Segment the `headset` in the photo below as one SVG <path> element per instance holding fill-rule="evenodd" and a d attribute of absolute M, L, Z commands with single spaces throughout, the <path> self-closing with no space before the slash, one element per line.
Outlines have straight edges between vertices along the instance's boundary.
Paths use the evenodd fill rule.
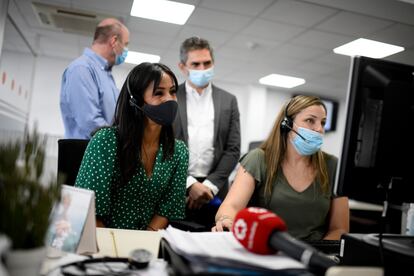
<path fill-rule="evenodd" d="M 293 131 L 305 141 L 307 141 L 307 139 L 305 138 L 295 130 L 293 128 L 293 121 L 291 117 L 289 116 L 288 115 L 288 109 L 293 99 L 292 98 L 286 106 L 283 119 L 280 126 L 282 132 L 284 133 L 288 133 L 289 131 Z"/>
<path fill-rule="evenodd" d="M 134 249 L 131 253 L 129 258 L 111 257 L 92 258 L 84 260 L 74 262 L 60 266 L 60 271 L 63 276 L 67 276 L 88 275 L 89 270 L 93 269 L 94 271 L 99 270 L 100 274 L 90 274 L 93 275 L 99 275 L 103 276 L 110 275 L 129 275 L 134 270 L 142 269 L 147 267 L 153 256 L 151 252 L 145 249 Z M 125 265 L 125 267 L 114 270 L 109 265 L 115 263 L 121 263 Z M 94 265 L 98 265 L 98 267 L 94 267 Z"/>
<path fill-rule="evenodd" d="M 126 81 L 127 91 L 129 95 L 130 99 L 129 97 L 129 102 L 130 106 L 134 107 L 136 112 L 137 115 L 138 110 L 142 110 L 141 109 L 138 105 L 136 99 L 134 98 L 130 89 L 129 81 L 130 77 L 130 73 L 127 77 Z"/>
<path fill-rule="evenodd" d="M 288 109 L 291 103 L 291 100 L 287 105 L 285 109 L 284 116 L 284 117 L 281 123 L 281 128 L 282 132 L 286 132 L 286 133 L 293 129 L 293 120 L 287 115 Z"/>

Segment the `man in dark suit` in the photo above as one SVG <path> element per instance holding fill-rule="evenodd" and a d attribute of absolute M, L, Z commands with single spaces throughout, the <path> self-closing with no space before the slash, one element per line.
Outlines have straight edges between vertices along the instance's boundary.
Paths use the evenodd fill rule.
<path fill-rule="evenodd" d="M 187 183 L 187 220 L 192 220 L 201 223 L 208 228 L 214 225 L 214 218 L 217 206 L 224 198 L 228 190 L 228 178 L 237 163 L 240 156 L 240 129 L 239 112 L 236 97 L 229 93 L 213 85 L 211 81 L 214 75 L 214 62 L 213 51 L 207 40 L 197 37 L 192 37 L 185 40 L 180 47 L 180 60 L 179 67 L 187 80 L 179 86 L 177 93 L 177 99 L 179 107 L 178 114 L 174 123 L 174 127 L 176 138 L 183 140 L 189 148 L 190 156 Z"/>

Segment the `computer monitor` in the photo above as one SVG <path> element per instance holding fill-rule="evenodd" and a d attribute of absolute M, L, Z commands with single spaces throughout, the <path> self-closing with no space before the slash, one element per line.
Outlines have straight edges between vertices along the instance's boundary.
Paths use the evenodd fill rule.
<path fill-rule="evenodd" d="M 325 127 L 325 133 L 328 132 L 334 131 L 336 130 L 336 126 L 338 109 L 338 102 L 336 102 L 336 101 L 324 98 L 321 98 L 321 99 L 325 106 L 327 111 L 327 115 Z"/>
<path fill-rule="evenodd" d="M 391 187 L 390 199 L 395 203 L 408 202 L 414 202 L 414 74 L 414 66 L 406 65 L 388 61 L 363 57 L 353 57 L 351 63 L 350 78 L 347 105 L 347 116 L 344 134 L 344 140 L 334 189 L 334 193 L 338 195 L 344 195 L 356 200 L 374 203 L 382 203 L 385 198 L 385 191 L 378 186 Z"/>

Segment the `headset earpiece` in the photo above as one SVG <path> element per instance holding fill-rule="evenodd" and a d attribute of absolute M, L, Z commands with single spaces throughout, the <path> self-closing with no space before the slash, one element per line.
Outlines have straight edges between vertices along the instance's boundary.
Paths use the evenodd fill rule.
<path fill-rule="evenodd" d="M 129 82 L 130 75 L 129 74 L 126 80 L 126 86 L 129 98 L 129 102 L 130 106 L 134 108 L 135 112 L 135 114 L 138 114 L 138 108 L 139 108 L 135 99 L 132 94 L 130 89 Z"/>
<path fill-rule="evenodd" d="M 283 120 L 282 121 L 280 126 L 281 130 L 281 131 L 286 132 L 291 131 L 293 127 L 293 123 L 292 119 L 288 116 L 288 109 L 290 105 L 290 102 L 289 102 L 286 107 L 285 110 L 285 115 Z"/>
<path fill-rule="evenodd" d="M 130 106 L 135 107 L 136 107 L 136 102 L 134 98 L 132 97 L 130 97 L 129 102 Z"/>

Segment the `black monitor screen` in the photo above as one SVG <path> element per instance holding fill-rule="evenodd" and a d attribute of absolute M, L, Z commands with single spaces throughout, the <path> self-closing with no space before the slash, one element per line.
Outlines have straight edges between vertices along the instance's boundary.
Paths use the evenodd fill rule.
<path fill-rule="evenodd" d="M 381 60 L 362 57 L 353 57 L 351 65 L 351 69 L 346 122 L 344 136 L 344 140 L 334 192 L 338 195 L 344 195 L 357 200 L 375 203 L 381 203 L 385 198 L 385 192 L 379 186 L 388 187 L 392 180 L 393 199 L 396 202 L 414 202 L 414 91 L 414 66 L 407 65 Z"/>

